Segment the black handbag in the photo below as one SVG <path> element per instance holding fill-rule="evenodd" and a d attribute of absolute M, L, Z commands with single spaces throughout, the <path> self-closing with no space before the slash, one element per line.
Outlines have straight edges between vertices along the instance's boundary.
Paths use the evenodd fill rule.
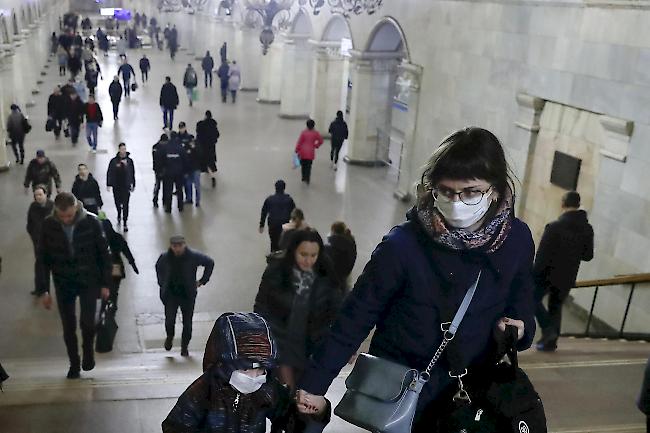
<path fill-rule="evenodd" d="M 420 393 L 430 378 L 431 371 L 442 355 L 447 345 L 452 341 L 471 302 L 482 274 L 479 272 L 477 279 L 469 289 L 451 322 L 441 324 L 444 338 L 425 371 L 421 371 L 367 354 L 360 354 L 351 373 L 346 380 L 347 391 L 333 413 L 350 423 L 375 433 L 410 433 Z"/>
<path fill-rule="evenodd" d="M 131 86 L 131 91 L 135 92 L 136 91 L 138 87 L 137 83 L 132 83 Z"/>
<path fill-rule="evenodd" d="M 51 132 L 55 128 L 56 124 L 55 120 L 51 117 L 48 117 L 45 125 L 45 129 L 47 132 Z"/>
<path fill-rule="evenodd" d="M 26 117 L 23 117 L 22 123 L 23 129 L 27 135 L 27 133 L 29 133 L 32 129 L 32 127 L 29 121 Z"/>
<path fill-rule="evenodd" d="M 105 303 L 100 314 L 100 319 L 96 329 L 96 338 L 95 351 L 98 353 L 106 353 L 112 351 L 114 342 L 118 328 L 115 318 L 116 308 L 114 304 L 110 302 Z"/>
<path fill-rule="evenodd" d="M 467 375 L 467 369 L 463 374 L 450 376 L 458 378 L 459 388 L 439 420 L 438 431 L 453 433 L 463 432 L 470 433 L 546 433 L 547 429 L 545 413 L 542 402 L 526 374 L 518 365 L 516 345 L 517 339 L 517 327 L 507 325 L 505 333 L 495 332 L 496 348 L 496 360 L 492 366 Z"/>

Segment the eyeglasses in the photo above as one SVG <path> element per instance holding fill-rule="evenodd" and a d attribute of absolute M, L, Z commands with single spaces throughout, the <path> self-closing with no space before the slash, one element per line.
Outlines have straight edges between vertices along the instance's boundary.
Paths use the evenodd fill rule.
<path fill-rule="evenodd" d="M 480 203 L 483 197 L 493 189 L 492 185 L 484 191 L 479 190 L 475 188 L 467 188 L 458 192 L 443 186 L 436 187 L 431 190 L 433 197 L 437 200 L 445 202 L 453 202 L 457 195 L 460 201 L 467 205 L 476 205 Z"/>

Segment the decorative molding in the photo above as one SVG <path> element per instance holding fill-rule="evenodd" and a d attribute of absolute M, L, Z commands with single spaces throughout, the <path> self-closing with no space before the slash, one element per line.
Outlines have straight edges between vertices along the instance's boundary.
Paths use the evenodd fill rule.
<path fill-rule="evenodd" d="M 600 154 L 609 158 L 624 162 L 626 161 L 629 151 L 629 146 L 634 127 L 634 122 L 603 115 L 599 117 L 600 122 L 604 129 L 606 134 L 606 139 L 600 150 Z"/>
<path fill-rule="evenodd" d="M 515 122 L 515 126 L 534 133 L 538 132 L 540 128 L 539 122 L 542 111 L 546 101 L 538 97 L 532 96 L 521 92 L 516 95 L 516 100 L 519 108 L 518 109 L 517 121 Z"/>
<path fill-rule="evenodd" d="M 338 13 L 348 18 L 353 15 L 361 15 L 363 14 L 372 15 L 379 11 L 383 4 L 383 0 L 308 0 L 310 8 L 315 16 L 319 15 L 322 10 L 326 5 L 329 6 L 330 12 L 334 14 Z M 307 0 L 300 0 L 301 5 L 306 4 Z"/>

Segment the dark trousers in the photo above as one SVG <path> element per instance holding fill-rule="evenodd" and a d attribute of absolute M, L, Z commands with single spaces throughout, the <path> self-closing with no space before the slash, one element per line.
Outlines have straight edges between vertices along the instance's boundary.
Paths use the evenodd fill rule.
<path fill-rule="evenodd" d="M 308 185 L 310 182 L 312 165 L 314 161 L 310 160 L 301 159 L 301 165 L 302 181 L 307 183 Z"/>
<path fill-rule="evenodd" d="M 165 323 L 166 335 L 173 338 L 175 333 L 175 327 L 177 312 L 179 308 L 181 309 L 183 325 L 183 329 L 182 333 L 181 342 L 182 347 L 187 347 L 192 337 L 192 321 L 195 303 L 195 298 L 183 298 L 172 295 L 168 295 L 165 300 Z"/>
<path fill-rule="evenodd" d="M 70 137 L 73 144 L 76 144 L 78 141 L 80 130 L 80 124 L 76 123 L 69 122 L 69 127 Z"/>
<path fill-rule="evenodd" d="M 537 287 L 535 294 L 535 303 L 536 301 L 535 315 L 542 330 L 542 339 L 545 344 L 553 345 L 556 344 L 561 331 L 562 310 L 563 304 L 568 296 L 570 289 L 560 289 L 552 286 L 548 288 L 544 287 Z M 548 293 L 548 310 L 543 303 L 543 298 Z"/>
<path fill-rule="evenodd" d="M 16 160 L 16 162 L 23 162 L 25 153 L 24 148 L 24 138 L 26 137 L 22 136 L 24 137 L 14 138 L 16 139 L 11 139 L 11 144 Z"/>
<path fill-rule="evenodd" d="M 128 80 L 123 80 L 123 85 L 124 83 L 123 89 L 124 87 L 124 93 L 125 97 L 130 97 L 131 88 L 130 85 L 130 79 Z"/>
<path fill-rule="evenodd" d="M 163 182 L 163 177 L 161 176 L 155 175 L 155 180 L 153 194 L 153 199 L 154 203 L 158 202 L 159 193 Z"/>
<path fill-rule="evenodd" d="M 282 224 L 278 225 L 269 225 L 268 228 L 270 240 L 271 248 L 271 252 L 280 250 L 279 242 L 282 232 Z"/>
<path fill-rule="evenodd" d="M 78 349 L 78 343 L 76 331 L 77 324 L 76 313 L 76 302 L 77 296 L 79 297 L 80 311 L 80 325 L 82 336 L 82 345 L 84 358 L 92 359 L 94 354 L 95 316 L 96 302 L 99 293 L 95 290 L 87 288 L 81 288 L 77 289 L 78 294 L 71 298 L 66 289 L 66 294 L 57 288 L 56 293 L 58 307 L 63 329 L 63 336 L 71 366 L 79 369 L 80 363 L 80 359 Z"/>
<path fill-rule="evenodd" d="M 331 149 L 330 158 L 332 162 L 337 163 L 338 163 L 339 155 L 341 149 L 343 144 L 343 142 L 339 142 L 333 140 L 331 144 Z"/>
<path fill-rule="evenodd" d="M 64 76 L 66 73 L 66 66 L 64 66 L 60 65 L 59 68 L 59 76 Z"/>
<path fill-rule="evenodd" d="M 213 77 L 212 71 L 210 71 L 204 70 L 204 77 L 205 87 L 208 87 L 208 83 L 210 87 L 212 87 Z"/>
<path fill-rule="evenodd" d="M 143 83 L 147 81 L 148 81 L 148 70 L 141 70 L 141 74 Z"/>
<path fill-rule="evenodd" d="M 61 131 L 63 128 L 63 118 L 54 118 L 55 125 L 54 126 L 53 131 L 56 137 L 58 138 L 60 135 Z"/>
<path fill-rule="evenodd" d="M 116 311 L 117 309 L 117 303 L 119 292 L 119 290 L 122 279 L 121 277 L 113 277 L 111 280 L 111 286 L 109 287 L 110 291 L 109 301 L 110 301 L 115 305 Z"/>
<path fill-rule="evenodd" d="M 120 101 L 112 101 L 113 111 L 114 119 L 117 119 L 118 115 Z"/>
<path fill-rule="evenodd" d="M 231 90 L 232 103 L 235 103 L 236 101 L 237 94 L 237 90 Z"/>
<path fill-rule="evenodd" d="M 125 224 L 127 222 L 129 214 L 129 207 L 130 193 L 129 189 L 125 188 L 113 188 L 113 193 L 115 205 L 117 211 L 117 215 L 118 221 L 122 221 L 122 217 Z"/>
<path fill-rule="evenodd" d="M 222 102 L 225 103 L 227 102 L 228 87 L 227 83 L 225 87 L 222 83 L 221 88 L 221 92 Z"/>
<path fill-rule="evenodd" d="M 163 108 L 163 115 L 164 127 L 171 129 L 173 128 L 174 109 L 170 108 Z"/>
<path fill-rule="evenodd" d="M 184 179 L 183 174 L 175 177 L 168 176 L 164 177 L 163 182 L 163 205 L 166 212 L 171 212 L 172 202 L 172 196 L 175 187 L 177 198 L 177 202 L 179 211 L 183 211 L 183 197 Z"/>

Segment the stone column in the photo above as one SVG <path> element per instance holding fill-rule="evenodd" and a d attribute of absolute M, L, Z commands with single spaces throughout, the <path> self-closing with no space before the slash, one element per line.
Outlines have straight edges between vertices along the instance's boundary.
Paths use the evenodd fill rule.
<path fill-rule="evenodd" d="M 6 111 L 2 108 L 11 104 L 6 97 L 6 90 L 4 86 L 0 86 L 0 114 L 3 120 L 0 124 L 0 172 L 8 170 L 10 166 L 7 151 L 7 146 L 5 144 L 8 137 L 7 132 L 5 128 L 6 117 L 4 117 L 5 112 Z"/>
<path fill-rule="evenodd" d="M 348 59 L 340 54 L 340 44 L 336 42 L 312 42 L 316 47 L 313 57 L 312 98 L 310 116 L 316 123 L 316 127 L 325 137 L 329 136 L 328 129 L 329 124 L 335 117 L 336 110 L 345 112 L 347 97 L 347 87 L 349 75 L 349 64 Z"/>
<path fill-rule="evenodd" d="M 259 89 L 260 65 L 262 55 L 260 43 L 258 39 L 259 30 L 241 26 L 234 33 L 233 51 L 239 56 L 234 58 L 240 66 L 241 72 L 241 91 L 257 92 Z"/>
<path fill-rule="evenodd" d="M 276 104 L 280 104 L 282 83 L 283 79 L 282 56 L 284 45 L 282 41 L 276 40 L 269 48 L 267 55 L 261 56 L 260 69 L 260 77 L 258 95 L 257 101 L 261 103 Z"/>
<path fill-rule="evenodd" d="M 409 200 L 413 191 L 413 186 L 417 179 L 418 174 L 417 171 L 422 161 L 414 162 L 414 156 L 415 142 L 418 116 L 421 78 L 423 70 L 421 66 L 410 64 L 401 64 L 398 68 L 400 75 L 408 85 L 408 102 L 407 123 L 404 132 L 404 142 L 399 169 L 398 185 L 394 194 L 396 198 L 405 201 Z"/>
<path fill-rule="evenodd" d="M 379 134 L 379 129 L 391 126 L 392 106 L 397 70 L 397 62 L 396 53 L 362 53 L 353 51 L 353 58 L 351 70 L 352 92 L 351 111 L 349 121 L 349 131 L 348 154 L 345 159 L 348 163 L 363 165 L 377 165 L 387 160 L 390 134 Z"/>
<path fill-rule="evenodd" d="M 288 35 L 288 39 L 284 43 L 283 76 L 281 86 L 281 98 L 280 117 L 294 119 L 305 119 L 309 117 L 309 112 L 311 107 L 312 67 L 311 47 L 308 43 L 308 35 Z"/>
<path fill-rule="evenodd" d="M 515 123 L 516 129 L 513 142 L 510 149 L 511 160 L 512 168 L 519 179 L 523 181 L 522 190 L 518 195 L 517 206 L 517 213 L 524 216 L 523 212 L 526 208 L 527 195 L 530 185 L 530 179 L 529 175 L 533 163 L 540 123 L 541 114 L 546 101 L 540 98 L 523 93 L 519 93 L 516 97 L 518 108 L 518 115 Z"/>

